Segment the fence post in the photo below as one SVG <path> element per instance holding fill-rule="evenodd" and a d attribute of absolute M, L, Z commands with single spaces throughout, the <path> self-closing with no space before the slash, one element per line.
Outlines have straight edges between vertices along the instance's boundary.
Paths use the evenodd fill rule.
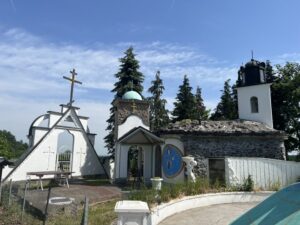
<path fill-rule="evenodd" d="M 83 216 L 81 225 L 88 225 L 88 217 L 89 211 L 88 213 L 89 209 L 89 201 L 88 197 L 85 196 L 85 203 Z"/>
<path fill-rule="evenodd" d="M 12 185 L 12 179 L 10 179 L 9 190 L 9 195 L 8 202 L 8 206 L 12 205 L 11 204 L 11 199 Z"/>
<path fill-rule="evenodd" d="M 28 185 L 28 181 L 26 181 L 25 186 L 24 194 L 23 198 L 23 202 L 21 216 L 21 222 L 23 222 L 23 216 L 25 208 L 26 200 L 26 196 Z"/>
<path fill-rule="evenodd" d="M 49 184 L 47 199 L 45 210 L 44 217 L 43 225 L 47 224 L 46 223 L 47 218 L 48 214 L 48 207 L 50 196 L 51 191 L 51 187 Z"/>
<path fill-rule="evenodd" d="M 2 181 L 0 179 L 0 205 L 2 205 Z"/>

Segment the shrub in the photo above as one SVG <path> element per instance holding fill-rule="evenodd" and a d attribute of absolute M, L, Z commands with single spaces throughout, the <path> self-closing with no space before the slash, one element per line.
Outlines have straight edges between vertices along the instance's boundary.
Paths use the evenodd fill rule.
<path fill-rule="evenodd" d="M 245 179 L 242 185 L 242 190 L 245 191 L 253 191 L 254 189 L 254 182 L 251 175 L 248 175 L 247 179 Z"/>

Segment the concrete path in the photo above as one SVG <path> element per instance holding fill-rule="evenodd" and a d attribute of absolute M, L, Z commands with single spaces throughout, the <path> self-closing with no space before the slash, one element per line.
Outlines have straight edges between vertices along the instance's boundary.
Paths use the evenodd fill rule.
<path fill-rule="evenodd" d="M 174 215 L 162 221 L 159 225 L 194 225 L 198 224 L 205 225 L 226 225 L 233 221 L 233 220 L 258 204 L 258 202 L 253 202 L 249 203 L 238 203 L 226 204 L 214 205 L 206 207 L 201 207 L 185 211 Z"/>

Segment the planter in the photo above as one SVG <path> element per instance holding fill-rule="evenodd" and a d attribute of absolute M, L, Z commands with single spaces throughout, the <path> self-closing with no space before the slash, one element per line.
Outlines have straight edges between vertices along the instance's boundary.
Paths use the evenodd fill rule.
<path fill-rule="evenodd" d="M 155 177 L 150 179 L 152 183 L 152 188 L 158 191 L 161 190 L 161 187 L 163 179 L 159 177 Z"/>

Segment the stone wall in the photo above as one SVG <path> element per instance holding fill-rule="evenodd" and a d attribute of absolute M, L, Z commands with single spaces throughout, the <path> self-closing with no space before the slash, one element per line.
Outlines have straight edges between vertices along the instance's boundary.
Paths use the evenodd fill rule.
<path fill-rule="evenodd" d="M 143 123 L 147 126 L 149 126 L 149 108 L 150 106 L 148 101 L 134 100 L 118 100 L 113 104 L 117 107 L 116 120 L 116 124 L 119 125 L 124 123 L 127 118 L 131 115 L 135 115 L 142 119 Z"/>
<path fill-rule="evenodd" d="M 197 175 L 201 175 L 206 176 L 207 174 L 208 163 L 207 158 L 222 158 L 227 156 L 238 157 L 257 157 L 279 159 L 285 159 L 285 150 L 282 138 L 277 138 L 265 136 L 204 136 L 188 135 L 184 135 L 180 137 L 184 144 L 185 154 L 194 156 L 198 164 L 194 170 Z"/>

